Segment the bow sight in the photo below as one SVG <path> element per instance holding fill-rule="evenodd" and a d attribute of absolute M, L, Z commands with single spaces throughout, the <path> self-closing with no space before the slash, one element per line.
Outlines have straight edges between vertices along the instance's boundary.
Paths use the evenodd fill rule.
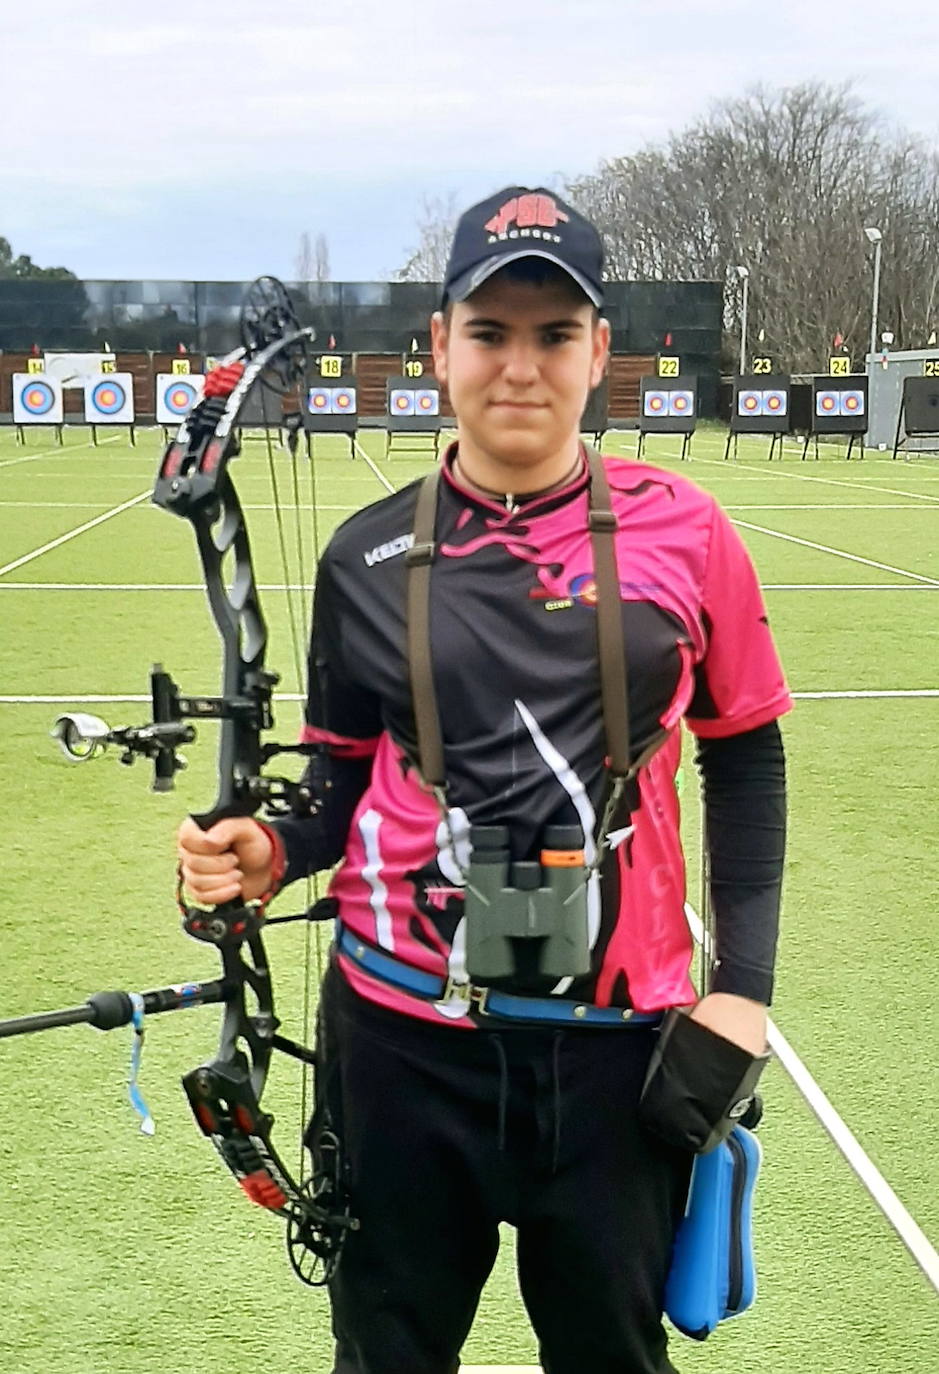
<path fill-rule="evenodd" d="M 219 719 L 218 794 L 211 808 L 193 818 L 204 830 L 225 817 L 252 816 L 260 809 L 309 815 L 317 810 L 316 789 L 310 782 L 263 775 L 263 767 L 276 753 L 317 754 L 321 745 L 261 743 L 261 734 L 273 727 L 272 693 L 279 677 L 264 667 L 267 640 L 244 515 L 227 466 L 240 450 L 240 428 L 251 392 L 259 385 L 270 461 L 271 449 L 262 395 L 269 390 L 281 399 L 274 423 L 287 429 L 289 449 L 296 453 L 312 330 L 300 327 L 287 291 L 277 280 L 266 276 L 249 288 L 240 317 L 243 347 L 227 358 L 163 454 L 153 490 L 152 502 L 192 524 L 201 558 L 210 608 L 223 643 L 222 691 L 216 696 L 185 696 L 159 663 L 151 673 L 152 720 L 144 725 L 113 729 L 94 715 L 75 713 L 60 716 L 51 731 L 68 758 L 83 762 L 115 744 L 124 764 L 143 756 L 154 761 L 154 790 L 169 791 L 185 761 L 176 751 L 196 737 L 191 720 Z M 203 1002 L 223 1002 L 221 1039 L 215 1058 L 184 1076 L 183 1083 L 197 1122 L 251 1199 L 287 1220 L 287 1253 L 298 1276 L 310 1285 L 325 1282 L 335 1267 L 344 1235 L 359 1224 L 349 1215 L 339 1144 L 329 1119 L 318 1120 L 312 1172 L 296 1181 L 270 1140 L 273 1117 L 259 1106 L 274 1049 L 314 1067 L 317 1061 L 312 1050 L 280 1035 L 263 937 L 264 903 L 228 902 L 208 911 L 186 906 L 177 892 L 186 932 L 217 947 L 222 965 L 221 979 L 141 994 L 98 994 L 82 1007 L 0 1023 L 0 1037 L 85 1021 L 105 1030 L 147 1013 Z M 297 916 L 278 916 L 269 923 L 322 919 L 317 906 Z"/>
<path fill-rule="evenodd" d="M 154 766 L 153 791 L 162 792 L 173 790 L 175 773 L 186 768 L 188 760 L 177 752 L 180 745 L 192 743 L 196 738 L 195 726 L 184 723 L 188 719 L 241 719 L 244 728 L 260 732 L 273 727 L 272 692 L 280 677 L 272 672 L 260 672 L 252 690 L 240 698 L 181 695 L 176 684 L 160 664 L 155 664 L 150 674 L 153 721 L 143 726 L 111 728 L 102 718 L 85 712 L 66 713 L 57 718 L 50 733 L 70 762 L 85 762 L 105 752 L 111 744 L 121 749 L 120 763 L 132 765 L 138 756 L 152 759 Z M 275 813 L 310 814 L 316 804 L 312 787 L 283 777 L 257 775 L 238 778 L 236 790 L 241 801 L 252 803 L 248 815 L 263 805 Z M 314 745 L 288 745 L 272 742 L 258 746 L 259 765 L 279 753 L 311 754 Z"/>
<path fill-rule="evenodd" d="M 175 773 L 187 766 L 185 758 L 177 754 L 178 745 L 191 743 L 195 738 L 195 727 L 183 723 L 183 716 L 207 713 L 190 709 L 193 699 L 180 699 L 175 683 L 158 663 L 151 672 L 152 723 L 141 727 L 124 727 L 113 729 L 99 717 L 85 713 L 70 713 L 58 717 L 50 734 L 57 740 L 65 756 L 73 761 L 84 762 L 105 751 L 110 744 L 116 745 L 122 750 L 120 762 L 131 765 L 137 756 L 152 758 L 154 765 L 153 791 L 163 792 L 173 789 Z"/>

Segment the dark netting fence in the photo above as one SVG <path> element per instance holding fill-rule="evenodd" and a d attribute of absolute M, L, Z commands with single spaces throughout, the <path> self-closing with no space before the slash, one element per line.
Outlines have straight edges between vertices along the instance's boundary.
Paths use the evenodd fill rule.
<path fill-rule="evenodd" d="M 181 343 L 188 351 L 220 355 L 237 346 L 240 307 L 247 282 L 103 281 L 4 279 L 0 281 L 0 350 L 103 350 L 175 352 Z M 718 372 L 722 310 L 722 287 L 716 282 L 608 282 L 606 312 L 613 329 L 613 352 L 635 354 L 678 353 L 683 372 L 699 375 L 703 414 L 713 413 Z M 302 323 L 316 327 L 318 344 L 345 352 L 390 353 L 410 351 L 413 339 L 422 353 L 429 348 L 429 317 L 438 303 L 439 289 L 435 283 L 387 282 L 289 283 Z"/>

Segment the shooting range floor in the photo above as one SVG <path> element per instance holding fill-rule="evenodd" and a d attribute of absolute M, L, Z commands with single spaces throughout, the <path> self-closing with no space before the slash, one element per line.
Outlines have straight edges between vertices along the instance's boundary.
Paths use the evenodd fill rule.
<path fill-rule="evenodd" d="M 740 439 L 737 462 L 723 461 L 725 431 L 702 425 L 682 465 L 679 438 L 648 438 L 645 460 L 689 477 L 719 496 L 754 554 L 797 707 L 786 723 L 792 821 L 775 1021 L 925 1235 L 939 1235 L 939 1163 L 935 1075 L 939 865 L 934 837 L 939 749 L 939 461 L 843 460 L 843 445 L 822 445 L 820 461 L 800 461 L 801 444 L 767 463 L 768 439 Z M 73 1005 L 103 987 L 141 988 L 217 975 L 217 956 L 181 936 L 173 901 L 174 825 L 215 796 L 214 730 L 202 725 L 175 793 L 152 795 L 148 764 L 121 769 L 113 756 L 71 769 L 47 737 L 56 714 L 79 707 L 126 725 L 147 720 L 150 664 L 161 660 L 185 693 L 215 693 L 221 664 L 190 527 L 149 504 L 161 435 L 141 430 L 132 449 L 123 430 L 92 446 L 88 429 L 68 428 L 61 449 L 47 431 L 0 435 L 0 801 L 7 839 L 0 913 L 6 971 L 0 1016 Z M 271 1374 L 328 1374 L 330 1340 L 326 1298 L 295 1283 L 284 1260 L 280 1223 L 248 1205 L 193 1126 L 178 1078 L 216 1051 L 219 1013 L 211 1008 L 149 1021 L 141 1082 L 158 1127 L 154 1139 L 141 1137 L 125 1097 L 130 1038 L 77 1027 L 3 1042 L 0 1059 L 0 1123 L 5 1147 L 0 1189 L 1 1368 L 24 1374 L 163 1374 L 169 1356 L 175 1374 L 237 1374 L 255 1364 Z M 756 1226 L 760 1294 L 754 1311 L 700 1345 L 673 1335 L 672 1358 L 683 1374 L 757 1367 L 765 1374 L 926 1374 L 939 1348 L 939 1308 L 931 1285 L 777 1061 L 764 1078 L 767 1102 Z M 354 460 L 344 439 L 317 439 L 314 465 L 294 482 L 286 453 L 273 455 L 285 528 L 283 560 L 265 443 L 251 438 L 231 471 L 246 509 L 270 633 L 269 663 L 282 673 L 278 738 L 295 736 L 316 552 L 346 515 L 428 470 L 430 450 L 385 452 L 381 433 L 361 434 Z M 536 1370 L 537 1351 L 516 1288 L 509 1231 L 463 1355 L 470 1370 Z M 269 935 L 276 993 L 285 1034 L 308 1035 L 311 1010 L 303 991 L 325 960 L 325 932 L 286 926 Z M 264 1102 L 277 1115 L 276 1138 L 293 1162 L 303 1104 L 294 1065 L 277 1063 Z M 690 741 L 682 774 L 691 904 L 697 906 L 698 803 Z M 603 448 L 621 456 L 635 451 L 635 435 L 613 434 Z M 274 910 L 298 910 L 305 896 L 291 888 Z M 298 654 L 291 646 L 291 616 L 300 628 Z"/>

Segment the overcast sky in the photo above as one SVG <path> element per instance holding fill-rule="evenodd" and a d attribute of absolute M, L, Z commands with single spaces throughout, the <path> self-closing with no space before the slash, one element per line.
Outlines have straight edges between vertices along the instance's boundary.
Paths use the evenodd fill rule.
<path fill-rule="evenodd" d="M 383 279 L 401 265 L 414 245 L 421 198 L 455 196 L 465 205 L 508 183 L 531 184 L 592 170 L 604 159 L 633 152 L 706 112 L 709 103 L 760 82 L 775 87 L 811 79 L 854 82 L 857 93 L 892 120 L 939 144 L 939 20 L 935 7 L 852 0 L 851 5 L 753 0 L 392 0 L 194 0 L 162 7 L 157 0 L 0 2 L 0 86 L 5 126 L 0 158 L 0 233 L 40 265 L 65 265 L 85 278 L 249 278 L 263 272 L 292 277 L 301 233 L 327 234 L 334 280 Z"/>

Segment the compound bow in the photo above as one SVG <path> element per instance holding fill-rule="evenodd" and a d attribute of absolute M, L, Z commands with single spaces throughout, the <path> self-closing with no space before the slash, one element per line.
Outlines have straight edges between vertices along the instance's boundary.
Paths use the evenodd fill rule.
<path fill-rule="evenodd" d="M 261 772 L 276 753 L 312 754 L 318 746 L 260 741 L 273 724 L 272 698 L 278 676 L 264 667 L 267 639 L 244 514 L 227 466 L 240 450 L 239 426 L 255 388 L 274 392 L 279 398 L 304 391 L 312 329 L 301 328 L 286 289 L 274 278 L 262 277 L 250 287 L 241 312 L 242 348 L 225 360 L 220 381 L 192 410 L 162 456 L 152 496 L 154 504 L 192 523 L 201 560 L 210 607 L 223 643 L 222 687 L 219 697 L 183 696 L 160 664 L 151 673 L 152 720 L 148 725 L 111 730 L 104 722 L 82 714 L 60 717 L 53 732 L 71 758 L 88 758 L 111 742 L 121 747 L 125 764 L 140 756 L 153 760 L 155 791 L 171 790 L 177 770 L 185 765 L 176 750 L 196 737 L 190 719 L 220 719 L 219 788 L 214 805 L 194 818 L 205 830 L 222 818 L 254 815 L 263 805 L 272 811 L 312 814 L 318 803 L 309 785 Z M 141 1014 L 221 1001 L 224 1011 L 217 1057 L 185 1075 L 182 1082 L 197 1122 L 251 1200 L 286 1219 L 288 1256 L 297 1276 L 315 1287 L 329 1280 L 346 1233 L 357 1226 L 345 1202 L 339 1142 L 328 1121 L 318 1125 L 313 1172 L 298 1182 L 271 1141 L 273 1117 L 259 1107 L 274 1048 L 315 1066 L 314 1052 L 278 1034 L 269 966 L 262 938 L 264 902 L 229 902 L 210 911 L 188 906 L 180 887 L 177 894 L 186 933 L 219 949 L 222 978 L 135 994 L 120 992 L 96 994 L 81 1007 L 0 1022 L 0 1038 L 83 1021 L 105 1030 L 133 1022 L 139 1031 Z M 295 454 L 301 421 L 299 411 L 283 418 L 290 446 Z M 300 916 L 272 918 L 272 922 L 317 918 L 314 908 Z"/>

